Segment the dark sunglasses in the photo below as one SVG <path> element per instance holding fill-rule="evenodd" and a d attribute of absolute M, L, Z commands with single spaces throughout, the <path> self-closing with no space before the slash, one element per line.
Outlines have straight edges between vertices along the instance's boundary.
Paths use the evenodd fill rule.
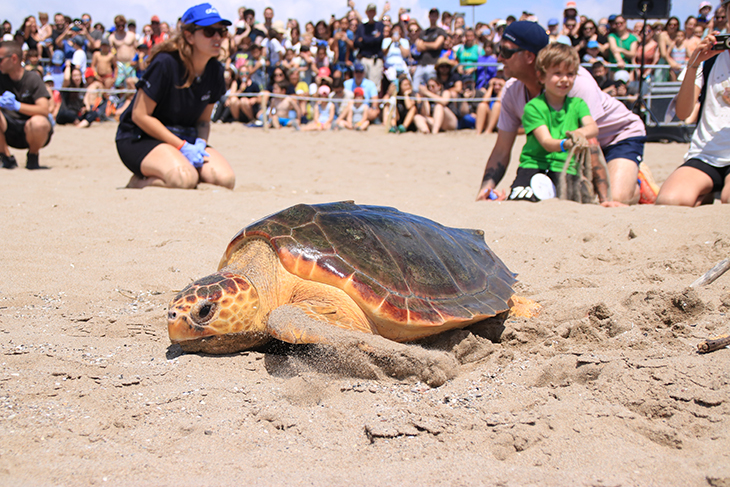
<path fill-rule="evenodd" d="M 509 59 L 516 53 L 524 51 L 524 49 L 520 48 L 514 49 L 510 49 L 503 46 L 500 46 L 500 51 L 499 55 L 504 59 Z"/>
<path fill-rule="evenodd" d="M 203 35 L 207 38 L 211 38 L 217 33 L 223 38 L 228 37 L 228 31 L 226 27 L 217 27 L 207 26 L 203 27 L 199 26 L 194 30 L 203 30 Z"/>

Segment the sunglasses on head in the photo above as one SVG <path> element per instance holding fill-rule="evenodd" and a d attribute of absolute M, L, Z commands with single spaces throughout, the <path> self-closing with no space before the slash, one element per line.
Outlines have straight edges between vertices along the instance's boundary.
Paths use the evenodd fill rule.
<path fill-rule="evenodd" d="M 227 37 L 228 31 L 226 27 L 217 27 L 207 26 L 203 27 L 198 25 L 195 30 L 203 30 L 203 35 L 207 38 L 212 38 L 217 32 L 222 38 Z"/>
<path fill-rule="evenodd" d="M 499 55 L 504 59 L 509 59 L 516 53 L 524 51 L 525 50 L 521 48 L 513 49 L 506 48 L 508 47 L 501 46 L 500 49 L 500 53 Z"/>

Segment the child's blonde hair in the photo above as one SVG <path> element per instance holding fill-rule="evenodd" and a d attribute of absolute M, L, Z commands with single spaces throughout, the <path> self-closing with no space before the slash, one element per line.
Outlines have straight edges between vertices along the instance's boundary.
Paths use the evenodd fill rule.
<path fill-rule="evenodd" d="M 576 74 L 580 65 L 580 60 L 577 51 L 571 46 L 560 43 L 551 43 L 540 51 L 538 55 L 535 63 L 537 71 L 543 75 L 551 68 L 555 66 L 559 66 L 564 63 Z"/>

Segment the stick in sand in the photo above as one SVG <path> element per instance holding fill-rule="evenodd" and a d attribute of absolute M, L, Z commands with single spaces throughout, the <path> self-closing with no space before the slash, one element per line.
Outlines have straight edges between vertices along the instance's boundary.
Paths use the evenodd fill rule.
<path fill-rule="evenodd" d="M 698 344 L 698 353 L 708 353 L 727 347 L 730 343 L 730 336 L 724 336 L 713 339 L 709 339 L 702 343 Z"/>
<path fill-rule="evenodd" d="M 730 269 L 730 259 L 725 259 L 719 262 L 701 277 L 691 284 L 690 287 L 694 288 L 708 285 L 712 283 Z"/>

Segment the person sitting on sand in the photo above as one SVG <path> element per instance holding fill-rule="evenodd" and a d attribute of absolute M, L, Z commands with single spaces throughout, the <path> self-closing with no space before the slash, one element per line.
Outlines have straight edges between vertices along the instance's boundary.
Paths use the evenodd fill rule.
<path fill-rule="evenodd" d="M 587 139 L 598 136 L 598 127 L 592 118 L 587 104 L 582 99 L 567 96 L 573 86 L 580 64 L 580 60 L 576 50 L 569 46 L 559 43 L 553 43 L 542 49 L 538 55 L 535 64 L 540 82 L 544 88 L 543 93 L 529 101 L 525 106 L 522 121 L 527 139 L 520 156 L 520 164 L 508 198 L 514 200 L 538 201 L 555 197 L 558 193 L 560 177 L 570 151 L 577 144 L 587 145 Z M 578 170 L 574 160 L 566 171 L 568 180 L 579 180 Z"/>
<path fill-rule="evenodd" d="M 323 131 L 331 129 L 334 118 L 335 110 L 334 103 L 329 99 L 330 89 L 326 84 L 319 87 L 317 92 L 319 100 L 317 102 L 314 106 L 314 113 L 313 120 L 309 123 L 301 127 L 301 131 Z"/>
<path fill-rule="evenodd" d="M 10 169 L 17 167 L 17 162 L 9 151 L 9 147 L 28 149 L 26 165 L 26 169 L 39 169 L 39 151 L 49 143 L 53 132 L 48 109 L 50 95 L 37 71 L 25 71 L 22 65 L 22 53 L 20 45 L 13 41 L 3 41 L 0 45 L 0 158 L 3 168 Z"/>
<path fill-rule="evenodd" d="M 536 23 L 527 21 L 515 21 L 505 29 L 501 42 L 499 61 L 504 64 L 505 77 L 511 78 L 503 90 L 501 111 L 499 115 L 497 140 L 486 165 L 477 200 L 491 200 L 496 186 L 504 176 L 510 162 L 510 157 L 521 123 L 524 107 L 529 100 L 543 92 L 534 65 L 538 52 L 547 45 L 549 38 L 544 29 Z M 581 66 L 569 96 L 581 98 L 588 104 L 592 116 L 599 128 L 598 140 L 608 165 L 613 202 L 605 201 L 605 196 L 599 192 L 603 205 L 633 204 L 638 202 L 643 187 L 651 188 L 650 184 L 639 186 L 639 165 L 642 161 L 646 133 L 644 125 L 640 118 L 631 112 L 619 101 L 602 92 L 589 72 Z M 507 198 L 503 193 L 496 197 Z"/>
<path fill-rule="evenodd" d="M 698 123 L 691 140 L 689 149 L 685 156 L 685 162 L 670 175 L 662 186 L 657 197 L 656 204 L 668 205 L 697 206 L 713 202 L 714 198 L 713 193 L 720 192 L 721 203 L 730 203 L 730 138 L 727 132 L 727 121 L 730 117 L 730 81 L 727 74 L 730 70 L 730 51 L 726 50 L 719 51 L 711 49 L 717 41 L 713 33 L 701 41 L 685 69 L 680 76 L 682 83 L 676 98 L 676 115 L 681 119 L 687 118 L 692 112 L 698 99 L 704 98 Z M 721 8 L 726 9 L 730 0 L 724 0 Z"/>
<path fill-rule="evenodd" d="M 131 104 L 121 116 L 116 137 L 117 150 L 122 161 L 133 174 L 128 184 L 129 188 L 142 188 L 150 185 L 177 188 L 195 188 L 200 181 L 232 189 L 235 184 L 235 174 L 226 159 L 217 151 L 207 145 L 214 105 L 225 92 L 224 68 L 217 60 L 222 38 L 228 35 L 227 27 L 231 22 L 221 18 L 217 10 L 207 3 L 190 7 L 183 15 L 181 29 L 174 37 L 155 46 L 151 55 L 150 63 L 143 77 L 137 84 L 138 89 Z"/>
<path fill-rule="evenodd" d="M 351 130 L 362 131 L 366 131 L 369 126 L 370 122 L 365 115 L 366 114 L 367 106 L 364 102 L 364 90 L 360 87 L 354 88 L 354 99 L 350 100 L 346 108 L 337 121 L 337 127 Z"/>

